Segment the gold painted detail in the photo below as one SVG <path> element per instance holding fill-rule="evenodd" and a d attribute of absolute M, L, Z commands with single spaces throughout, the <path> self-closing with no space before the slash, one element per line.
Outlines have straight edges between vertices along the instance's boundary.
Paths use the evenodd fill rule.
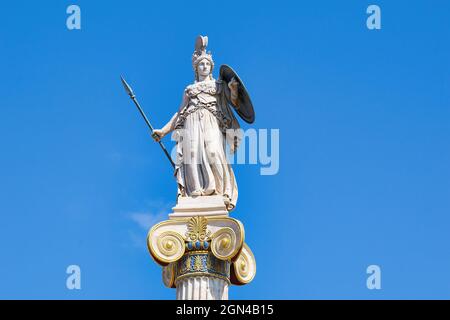
<path fill-rule="evenodd" d="M 175 274 L 174 273 L 174 263 L 171 263 L 166 266 L 163 267 L 162 278 L 163 278 L 163 282 L 166 287 L 170 288 L 174 287 Z"/>
<path fill-rule="evenodd" d="M 171 231 L 167 231 L 162 233 L 157 237 L 156 242 L 156 247 L 149 242 L 149 247 L 154 258 L 158 261 L 167 264 L 176 261 L 182 257 L 185 251 L 185 244 L 184 240 L 181 235 L 176 232 Z"/>
<path fill-rule="evenodd" d="M 208 222 L 207 218 L 199 216 L 194 217 L 190 218 L 187 224 L 188 231 L 186 232 L 186 236 L 189 240 L 194 242 L 197 241 L 206 241 L 208 240 L 210 235 L 210 231 L 207 230 L 207 226 Z"/>
<path fill-rule="evenodd" d="M 212 235 L 211 249 L 214 255 L 219 259 L 224 260 L 228 260 L 233 258 L 238 252 L 240 248 L 237 240 L 236 234 L 234 230 L 228 227 L 225 227 L 220 229 Z"/>
<path fill-rule="evenodd" d="M 237 259 L 233 262 L 232 269 L 234 277 L 237 281 L 232 283 L 240 285 L 246 284 L 252 281 L 256 274 L 256 262 L 253 254 L 248 245 L 244 243 L 243 247 Z"/>
<path fill-rule="evenodd" d="M 230 261 L 223 261 L 218 259 L 208 251 L 194 251 L 192 252 L 187 252 L 175 265 L 175 285 L 178 280 L 185 277 L 190 276 L 198 276 L 196 275 L 211 276 L 221 278 L 229 282 L 230 272 Z"/>

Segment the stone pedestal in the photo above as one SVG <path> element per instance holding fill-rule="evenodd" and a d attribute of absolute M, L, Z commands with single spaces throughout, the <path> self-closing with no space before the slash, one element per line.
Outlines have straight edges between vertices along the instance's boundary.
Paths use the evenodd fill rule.
<path fill-rule="evenodd" d="M 229 215 L 223 200 L 223 197 L 218 195 L 212 196 L 186 197 L 179 197 L 177 205 L 173 209 L 173 213 L 169 214 L 169 218 L 173 219 L 181 217 L 204 216 L 227 216 Z"/>
<path fill-rule="evenodd" d="M 228 286 L 248 284 L 256 274 L 256 264 L 253 254 L 244 241 L 245 235 L 244 228 L 241 222 L 228 216 L 228 213 L 221 197 L 217 196 L 204 196 L 193 198 L 179 198 L 178 204 L 173 208 L 174 212 L 169 215 L 169 220 L 163 221 L 157 224 L 150 229 L 147 239 L 149 251 L 154 260 L 163 267 L 163 282 L 167 287 L 176 288 L 176 297 L 180 300 L 228 300 Z"/>

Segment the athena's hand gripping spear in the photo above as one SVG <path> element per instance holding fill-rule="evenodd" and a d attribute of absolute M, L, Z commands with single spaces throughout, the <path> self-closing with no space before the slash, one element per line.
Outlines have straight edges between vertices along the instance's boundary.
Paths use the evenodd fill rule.
<path fill-rule="evenodd" d="M 145 121 L 151 132 L 153 134 L 154 129 L 153 128 L 145 114 L 135 97 L 133 91 L 126 81 L 121 76 L 121 80 L 124 87 L 126 91 L 138 109 L 141 115 Z M 165 147 L 161 141 L 157 141 L 165 154 L 169 160 L 173 168 L 175 168 L 175 165 L 173 161 Z"/>

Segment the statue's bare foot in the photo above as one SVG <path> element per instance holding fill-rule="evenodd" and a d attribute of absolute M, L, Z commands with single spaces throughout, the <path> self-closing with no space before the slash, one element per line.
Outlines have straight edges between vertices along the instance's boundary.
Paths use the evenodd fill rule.
<path fill-rule="evenodd" d="M 191 191 L 191 196 L 201 196 L 203 194 L 201 190 L 196 190 L 192 192 Z"/>

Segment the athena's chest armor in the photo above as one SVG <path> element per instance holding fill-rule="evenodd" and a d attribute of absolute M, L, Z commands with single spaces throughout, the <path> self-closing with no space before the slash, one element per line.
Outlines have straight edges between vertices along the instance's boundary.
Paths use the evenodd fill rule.
<path fill-rule="evenodd" d="M 183 126 L 186 118 L 190 115 L 196 113 L 197 111 L 204 110 L 208 111 L 216 117 L 222 130 L 223 131 L 230 126 L 231 120 L 219 109 L 218 104 L 220 99 L 219 96 L 222 91 L 222 81 L 211 80 L 211 81 L 200 82 L 189 85 L 186 89 L 186 94 L 188 95 L 189 101 L 186 107 L 182 110 L 181 110 L 177 121 L 176 128 L 179 128 Z"/>
<path fill-rule="evenodd" d="M 206 104 L 210 104 L 215 103 L 217 99 L 217 95 L 221 92 L 221 84 L 214 80 L 211 81 L 199 82 L 188 86 L 186 89 L 190 101 L 190 105 Z"/>

